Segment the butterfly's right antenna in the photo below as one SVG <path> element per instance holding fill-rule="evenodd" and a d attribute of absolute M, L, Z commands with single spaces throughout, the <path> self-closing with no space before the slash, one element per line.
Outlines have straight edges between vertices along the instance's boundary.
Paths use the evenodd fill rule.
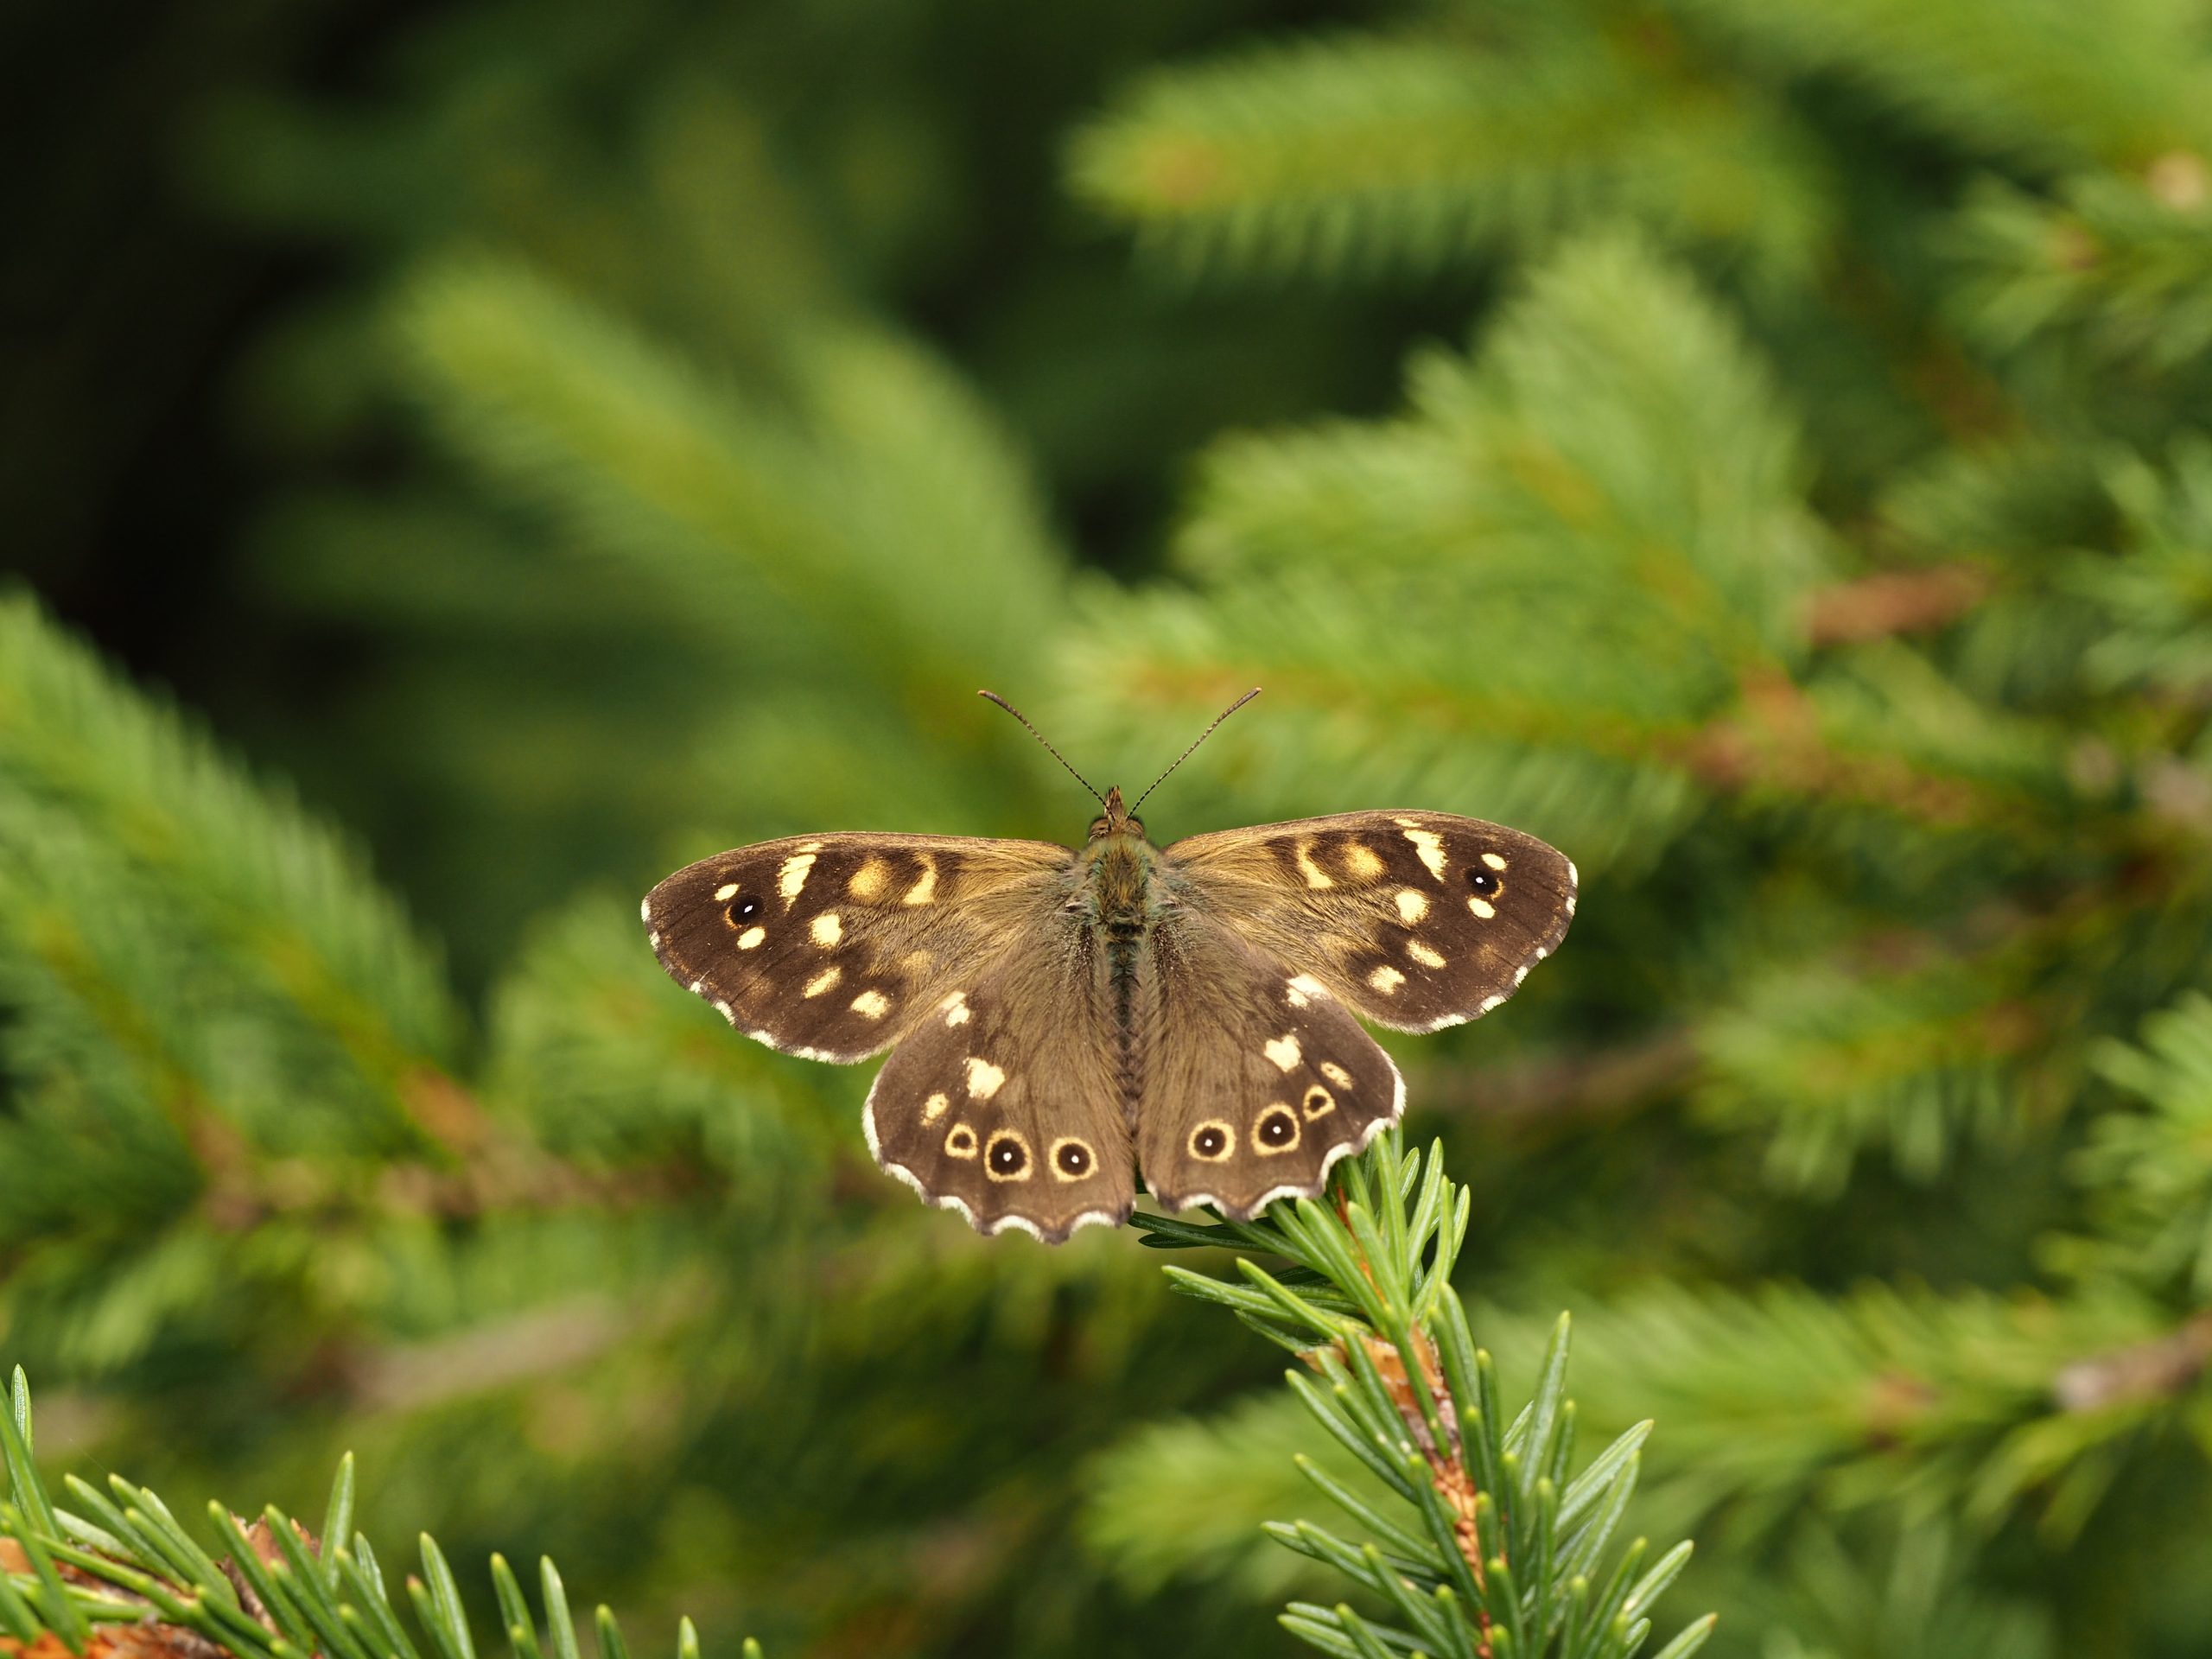
<path fill-rule="evenodd" d="M 1003 698 L 994 692 L 985 690 L 979 691 L 978 695 L 1000 707 L 1016 719 L 1066 769 L 1104 806 L 1104 800 L 1096 791 L 1022 715 Z"/>
<path fill-rule="evenodd" d="M 1148 786 L 1129 810 L 1133 813 L 1147 797 L 1193 753 L 1226 719 L 1259 695 L 1262 688 L 1255 687 L 1244 694 L 1221 713 L 1195 741 Z"/>

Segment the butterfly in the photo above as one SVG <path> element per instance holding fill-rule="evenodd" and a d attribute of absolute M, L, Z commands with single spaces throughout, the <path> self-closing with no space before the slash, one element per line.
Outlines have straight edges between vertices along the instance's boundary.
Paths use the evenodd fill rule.
<path fill-rule="evenodd" d="M 1332 1166 L 1400 1119 L 1406 1095 L 1401 1073 L 1359 1022 L 1428 1032 L 1489 1014 L 1561 942 L 1576 907 L 1575 866 L 1542 840 L 1495 823 L 1418 809 L 1362 811 L 1201 835 L 1156 849 L 1135 812 L 1144 798 L 1256 690 L 1233 704 L 1130 806 L 1109 788 L 1079 850 L 1037 841 L 864 833 L 798 836 L 726 851 L 680 869 L 651 890 L 641 912 L 663 968 L 747 1035 L 782 1052 L 846 1065 L 891 1051 L 868 1095 L 862 1121 L 869 1151 L 885 1170 L 988 1235 L 1014 1228 L 1055 1243 L 1086 1224 L 1121 1224 L 1135 1205 L 1136 1177 L 1170 1211 L 1205 1205 L 1241 1220 L 1281 1198 L 1319 1194 Z M 1012 705 L 986 691 L 1062 760 Z"/>

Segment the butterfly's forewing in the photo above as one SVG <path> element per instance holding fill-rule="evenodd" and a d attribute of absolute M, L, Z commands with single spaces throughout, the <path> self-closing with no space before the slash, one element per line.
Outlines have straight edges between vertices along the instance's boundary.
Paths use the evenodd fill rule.
<path fill-rule="evenodd" d="M 715 1006 L 737 1028 L 772 1047 L 812 1058 L 851 1063 L 880 1052 L 918 1023 L 948 988 L 969 983 L 1029 928 L 1056 912 L 1071 879 L 1067 849 L 1038 842 L 838 832 L 781 840 L 731 850 L 690 865 L 658 884 L 645 899 L 642 911 L 657 957 L 672 977 Z"/>
<path fill-rule="evenodd" d="M 957 1208 L 987 1235 L 1014 1226 L 1055 1243 L 1084 1224 L 1119 1224 L 1135 1200 L 1131 1146 L 1123 1108 L 1111 995 L 1090 928 L 1062 910 L 1037 918 L 991 969 L 970 983 L 953 983 L 894 1049 L 870 1091 L 864 1117 L 870 1148 L 882 1166 L 940 1205 Z"/>
<path fill-rule="evenodd" d="M 1139 970 L 1135 1007 L 1141 1058 L 1138 1112 L 1138 1155 L 1147 1185 L 1168 1208 L 1208 1204 L 1240 1220 L 1281 1196 L 1318 1192 L 1335 1160 L 1363 1147 L 1403 1111 L 1404 1086 L 1394 1064 L 1321 982 L 1255 945 L 1202 910 L 1173 910 L 1154 926 Z"/>
<path fill-rule="evenodd" d="M 1174 843 L 1166 852 L 1169 886 L 1185 906 L 1216 916 L 1254 945 L 1319 981 L 1369 1020 L 1401 1030 L 1429 1031 L 1473 1019 L 1499 1005 L 1564 938 L 1574 911 L 1577 873 L 1567 857 L 1535 837 L 1502 825 L 1426 810 L 1385 810 L 1346 814 L 1199 836 Z"/>

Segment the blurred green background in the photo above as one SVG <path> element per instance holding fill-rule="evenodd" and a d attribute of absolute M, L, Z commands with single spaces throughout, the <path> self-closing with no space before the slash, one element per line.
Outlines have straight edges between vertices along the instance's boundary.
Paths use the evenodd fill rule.
<path fill-rule="evenodd" d="M 1575 934 L 1495 1019 L 1392 1048 L 1477 1209 L 1463 1287 L 1517 1388 L 1556 1309 L 1577 1313 L 1579 1394 L 1592 1433 L 1656 1416 L 1638 1523 L 1700 1540 L 1673 1620 L 1712 1605 L 1730 1659 L 2204 1655 L 2212 1643 L 2212 17 L 2199 0 L 1493 0 L 1493 3 L 370 4 L 16 7 L 0 19 L 10 169 L 0 479 L 14 588 L 0 623 L 0 1357 L 29 1369 L 54 1464 L 311 1512 L 350 1445 L 372 1536 L 558 1557 L 579 1597 L 614 1602 L 648 1644 L 689 1611 L 714 1646 L 754 1630 L 776 1655 L 1287 1653 L 1276 1605 L 1339 1589 L 1255 1529 L 1319 1507 L 1288 1461 L 1313 1445 L 1263 1344 L 1167 1289 L 1133 1236 L 983 1243 L 872 1170 L 856 1128 L 866 1078 L 754 1049 L 661 978 L 636 927 L 637 895 L 676 864 L 749 839 L 830 827 L 1078 836 L 1090 804 L 976 688 L 1010 696 L 1097 782 L 1142 783 L 1243 687 L 1266 686 L 1147 811 L 1155 837 L 1356 806 L 1419 805 L 1510 821 L 1563 846 L 1586 872 Z"/>

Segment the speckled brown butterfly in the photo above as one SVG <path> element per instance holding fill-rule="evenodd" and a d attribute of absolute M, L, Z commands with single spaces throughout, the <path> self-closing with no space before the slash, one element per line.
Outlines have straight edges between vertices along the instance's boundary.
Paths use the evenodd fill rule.
<path fill-rule="evenodd" d="M 1120 1224 L 1134 1207 L 1134 1167 L 1167 1209 L 1207 1205 L 1239 1219 L 1285 1196 L 1317 1194 L 1332 1165 L 1399 1119 L 1405 1096 L 1401 1074 L 1352 1015 L 1399 1030 L 1431 1031 L 1489 1014 L 1561 942 L 1575 908 L 1576 871 L 1567 857 L 1533 836 L 1489 823 L 1424 810 L 1370 810 L 1199 836 L 1158 850 L 1115 787 L 1080 851 L 1026 841 L 844 832 L 789 838 L 731 850 L 688 866 L 654 887 L 642 906 L 652 945 L 666 970 L 755 1040 L 809 1058 L 849 1064 L 892 1050 L 866 1101 L 863 1128 L 882 1167 L 988 1234 L 1014 1227 L 1055 1243 L 1087 1224 Z"/>

